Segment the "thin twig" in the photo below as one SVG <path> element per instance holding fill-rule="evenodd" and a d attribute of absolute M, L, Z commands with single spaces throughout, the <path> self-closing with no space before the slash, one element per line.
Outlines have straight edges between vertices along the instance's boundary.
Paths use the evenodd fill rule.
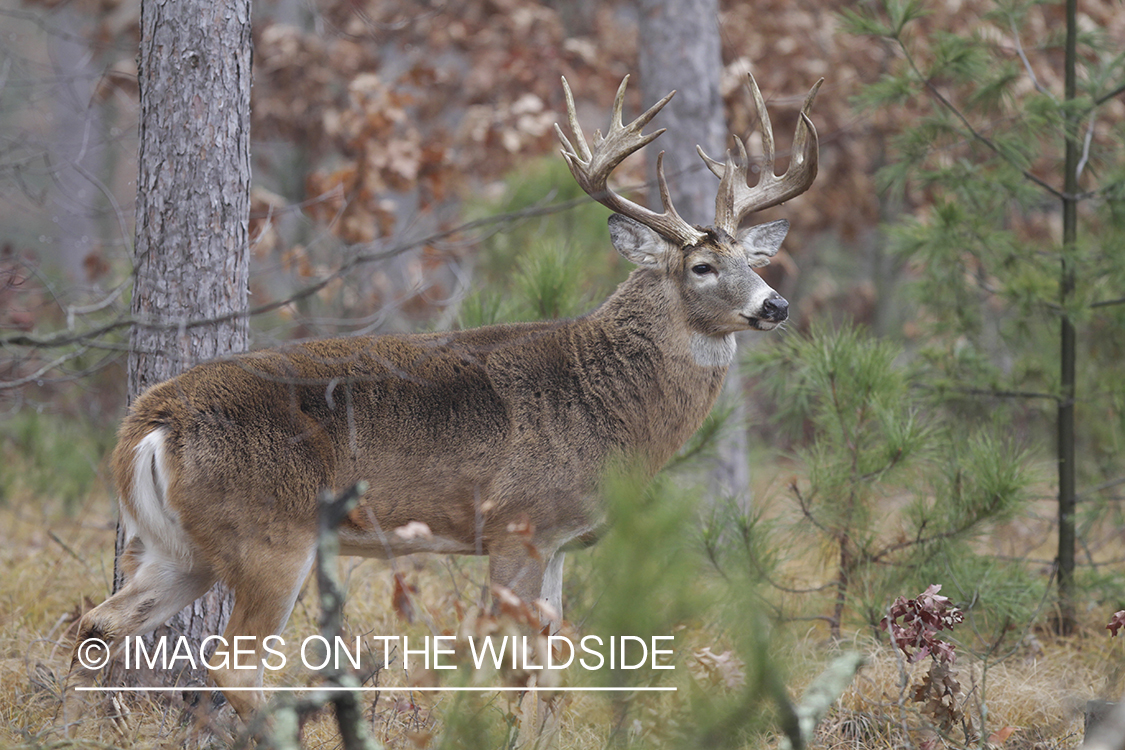
<path fill-rule="evenodd" d="M 1125 83 L 1121 84 L 1121 85 L 1093 101 L 1093 106 L 1097 107 L 1107 102 L 1118 95 L 1125 94 Z"/>
<path fill-rule="evenodd" d="M 52 361 L 44 365 L 33 373 L 15 380 L 0 383 L 0 390 L 6 389 L 17 388 L 30 383 L 39 381 L 48 372 L 85 353 L 90 347 L 84 345 L 77 350 L 63 355 Z"/>
<path fill-rule="evenodd" d="M 1080 178 L 1089 159 L 1089 155 L 1097 117 L 1091 116 L 1089 120 L 1086 134 L 1084 140 L 1082 154 L 1076 167 L 1076 172 L 1075 177 L 1076 183 Z"/>
<path fill-rule="evenodd" d="M 286 297 L 245 310 L 239 310 L 212 316 L 173 321 L 157 320 L 141 316 L 124 316 L 103 325 L 81 332 L 69 332 L 38 336 L 22 333 L 0 338 L 0 347 L 11 346 L 34 348 L 56 348 L 81 343 L 92 337 L 96 338 L 136 325 L 150 330 L 169 331 L 189 330 L 218 324 L 245 317 L 253 317 L 276 310 L 309 297 L 361 265 L 386 260 L 408 251 L 422 247 L 458 234 L 497 224 L 550 215 L 568 210 L 591 201 L 589 197 L 583 197 L 548 205 L 536 205 L 516 211 L 475 220 L 418 239 L 406 241 L 387 248 L 372 250 L 378 244 L 368 243 L 352 246 L 358 252 L 333 272 Z M 0 383 L 0 389 L 10 386 L 6 383 Z"/>
<path fill-rule="evenodd" d="M 1051 92 L 1041 84 L 1037 77 L 1023 48 L 1014 17 L 1010 21 L 1012 33 L 1015 44 L 1016 50 L 1036 90 L 1054 100 L 1056 99 Z"/>
<path fill-rule="evenodd" d="M 1076 497 L 1076 501 L 1088 500 L 1090 496 L 1119 485 L 1125 484 L 1125 477 L 1119 477 L 1088 489 L 1080 493 Z"/>
<path fill-rule="evenodd" d="M 966 395 L 979 396 L 985 396 L 999 398 L 1047 399 L 1052 400 L 1057 400 L 1058 396 L 1054 394 L 1030 391 L 1015 391 L 995 390 L 976 388 L 951 388 L 950 390 L 954 392 Z"/>
<path fill-rule="evenodd" d="M 1121 304 L 1125 304 L 1125 297 L 1096 302 L 1089 305 L 1091 309 L 1110 306 L 1113 306 Z"/>

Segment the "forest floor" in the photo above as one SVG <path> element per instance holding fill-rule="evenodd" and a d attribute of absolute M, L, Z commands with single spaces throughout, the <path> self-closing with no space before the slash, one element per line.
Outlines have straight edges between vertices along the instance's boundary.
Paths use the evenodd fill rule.
<path fill-rule="evenodd" d="M 1124 645 L 1091 626 L 1068 638 L 1056 638 L 1044 628 L 1033 628 L 991 661 L 962 657 L 956 665 L 962 704 L 974 725 L 959 724 L 943 738 L 928 729 L 910 694 L 920 677 L 918 666 L 905 664 L 881 634 L 858 630 L 833 643 L 821 622 L 791 623 L 771 657 L 784 666 L 786 687 L 794 697 L 842 650 L 860 650 L 867 663 L 819 730 L 816 746 L 830 748 L 977 746 L 982 738 L 995 748 L 1047 750 L 1076 747 L 1081 743 L 1085 702 L 1120 690 Z M 0 697 L 0 747 L 174 747 L 199 728 L 185 723 L 180 711 L 148 696 L 124 699 L 125 722 L 85 717 L 75 746 L 64 741 L 60 709 L 77 616 L 106 597 L 112 582 L 115 512 L 107 491 L 96 489 L 68 512 L 59 503 L 29 494 L 9 493 L 0 506 Z M 555 697 L 560 716 L 557 747 L 604 748 L 616 730 L 644 746 L 676 746 L 678 708 L 704 694 L 737 693 L 748 669 L 731 649 L 730 633 L 705 620 L 690 622 L 675 634 L 675 669 L 666 682 L 678 692 L 639 695 L 569 692 Z M 347 591 L 346 630 L 355 635 L 406 634 L 414 638 L 460 632 L 486 608 L 487 567 L 480 559 L 416 556 L 393 563 L 345 558 L 339 565 Z M 438 672 L 387 667 L 367 679 L 385 690 L 365 694 L 372 733 L 390 749 L 459 746 L 442 735 L 448 710 L 469 711 L 476 721 L 502 728 L 519 724 L 519 693 L 457 694 L 408 690 L 443 678 Z M 582 588 L 590 584 L 588 552 L 570 554 L 566 586 L 574 639 L 582 636 Z M 315 582 L 309 578 L 283 636 L 291 644 L 316 631 Z M 305 747 L 339 747 L 339 737 L 327 711 L 309 718 L 301 735 Z M 309 676 L 296 659 L 266 677 L 268 685 L 309 685 Z M 776 746 L 772 720 L 767 717 L 763 730 L 723 744 L 750 747 Z M 218 741 L 223 746 L 241 725 L 220 713 Z M 402 601 L 404 582 L 413 601 L 408 608 Z M 105 701 L 92 714 L 114 711 Z"/>

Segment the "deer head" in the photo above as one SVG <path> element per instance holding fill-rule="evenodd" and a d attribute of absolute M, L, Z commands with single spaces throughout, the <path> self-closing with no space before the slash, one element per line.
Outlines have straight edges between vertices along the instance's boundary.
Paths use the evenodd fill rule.
<path fill-rule="evenodd" d="M 563 83 L 573 144 L 556 124 L 563 155 L 575 179 L 586 193 L 615 212 L 608 223 L 614 247 L 626 258 L 641 267 L 659 271 L 678 289 L 688 327 L 698 336 L 716 338 L 746 329 L 771 330 L 788 318 L 788 303 L 750 268 L 763 266 L 776 254 L 788 230 L 788 221 L 780 220 L 739 231 L 739 225 L 749 214 L 778 204 L 809 189 L 817 174 L 818 140 L 808 113 L 821 82 L 816 83 L 806 98 L 797 127 L 790 164 L 784 176 L 773 174 L 774 144 L 771 124 L 757 83 L 751 74 L 748 79 L 762 122 L 765 156 L 760 179 L 752 188 L 747 182 L 749 160 L 744 142 L 736 138 L 739 160 L 728 151 L 725 163 L 714 160 L 698 149 L 705 163 L 719 179 L 714 226 L 691 226 L 678 214 L 672 204 L 663 168 L 663 152 L 656 158 L 661 214 L 624 198 L 607 186 L 609 175 L 625 158 L 662 135 L 663 129 L 644 135 L 641 131 L 674 96 L 674 90 L 626 126 L 621 117 L 628 75 L 619 86 L 607 135 L 595 131 L 592 146 L 588 144 L 577 119 L 573 96 L 564 77 Z"/>

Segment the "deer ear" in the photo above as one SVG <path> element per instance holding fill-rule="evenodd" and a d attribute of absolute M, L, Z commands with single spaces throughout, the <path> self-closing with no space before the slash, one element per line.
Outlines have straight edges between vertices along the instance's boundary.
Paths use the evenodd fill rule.
<path fill-rule="evenodd" d="M 629 261 L 640 266 L 654 268 L 659 266 L 668 249 L 668 242 L 653 230 L 621 214 L 614 214 L 609 217 L 608 223 L 611 240 L 616 250 Z"/>
<path fill-rule="evenodd" d="M 767 265 L 770 258 L 776 255 L 789 229 L 789 222 L 784 219 L 750 227 L 739 234 L 739 238 L 751 266 L 756 267 Z"/>

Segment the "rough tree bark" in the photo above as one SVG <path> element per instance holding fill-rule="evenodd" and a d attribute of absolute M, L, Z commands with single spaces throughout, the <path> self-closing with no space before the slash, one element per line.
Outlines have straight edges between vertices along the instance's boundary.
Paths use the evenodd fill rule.
<path fill-rule="evenodd" d="M 132 329 L 128 370 L 128 389 L 130 402 L 149 386 L 174 376 L 197 362 L 248 348 L 247 305 L 249 256 L 248 235 L 250 174 L 249 125 L 252 50 L 250 0 L 142 0 L 139 69 L 141 119 L 136 211 L 135 276 L 132 311 L 137 322 Z M 231 598 L 226 590 L 216 588 L 177 615 L 155 635 L 189 636 L 197 646 L 203 636 L 221 631 L 229 614 Z M 176 684 L 205 680 L 205 673 L 175 675 Z M 121 586 L 121 571 L 115 571 L 115 589 Z M 122 541 L 119 528 L 117 552 L 121 553 Z"/>
<path fill-rule="evenodd" d="M 697 144 L 714 157 L 719 159 L 729 145 L 720 86 L 722 67 L 717 0 L 639 0 L 639 60 L 642 100 L 651 104 L 675 88 L 677 94 L 660 114 L 658 126 L 669 128 L 656 146 L 665 152 L 664 167 L 677 211 L 690 223 L 708 225 L 714 221 L 714 201 L 718 182 L 695 152 Z M 734 499 L 745 513 L 750 503 L 745 404 L 742 392 L 743 379 L 736 364 L 729 370 L 720 403 L 731 411 L 717 446 L 717 461 L 709 479 L 712 500 Z M 650 184 L 655 184 L 655 158 L 650 159 Z"/>

